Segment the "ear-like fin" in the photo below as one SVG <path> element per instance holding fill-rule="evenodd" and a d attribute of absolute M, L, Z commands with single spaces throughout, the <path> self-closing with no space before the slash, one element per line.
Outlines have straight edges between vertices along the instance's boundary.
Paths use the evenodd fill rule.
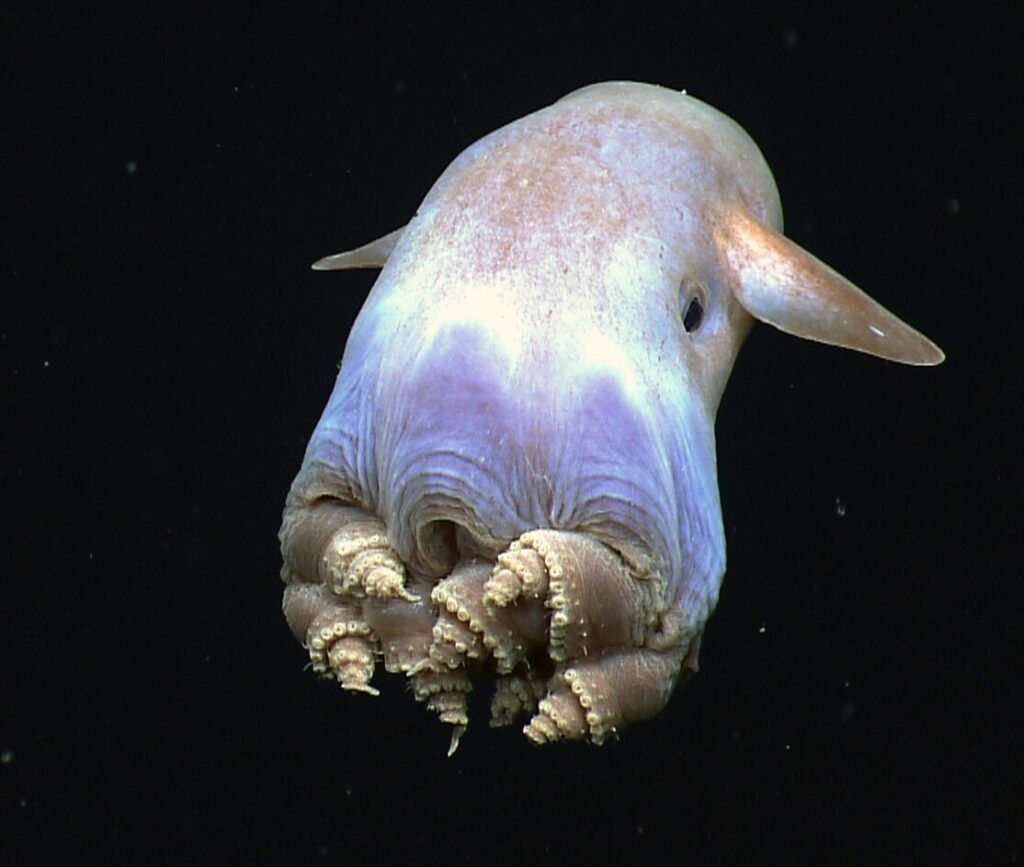
<path fill-rule="evenodd" d="M 944 354 L 932 341 L 902 321 L 839 274 L 791 241 L 762 223 L 740 205 L 718 215 L 715 225 L 715 242 L 733 274 L 733 290 L 738 303 L 754 317 L 795 336 L 856 350 L 894 361 L 914 365 L 935 365 L 943 362 Z"/>
<path fill-rule="evenodd" d="M 383 267 L 405 229 L 402 227 L 369 243 L 354 249 L 322 258 L 315 262 L 312 266 L 312 270 L 338 270 Z"/>

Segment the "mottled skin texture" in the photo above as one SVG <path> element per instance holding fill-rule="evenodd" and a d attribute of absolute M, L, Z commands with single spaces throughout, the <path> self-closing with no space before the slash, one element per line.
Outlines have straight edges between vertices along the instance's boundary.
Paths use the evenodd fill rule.
<path fill-rule="evenodd" d="M 324 267 L 384 267 L 349 337 L 337 382 L 289 495 L 281 531 L 286 618 L 308 650 L 315 670 L 351 690 L 370 692 L 375 663 L 409 678 L 414 693 L 453 727 L 453 747 L 467 723 L 466 699 L 473 677 L 496 679 L 491 722 L 501 725 L 526 717 L 525 734 L 534 742 L 586 737 L 599 743 L 625 725 L 660 711 L 680 676 L 695 671 L 701 631 L 716 602 L 726 563 L 715 466 L 714 416 L 733 362 L 754 315 L 793 333 L 915 363 L 934 363 L 942 357 L 935 347 L 781 235 L 781 209 L 772 177 L 755 145 L 735 123 L 696 99 L 648 85 L 618 83 L 590 87 L 486 137 L 466 150 L 439 179 L 408 226 L 371 246 L 326 260 Z M 788 322 L 787 305 L 803 310 Z"/>

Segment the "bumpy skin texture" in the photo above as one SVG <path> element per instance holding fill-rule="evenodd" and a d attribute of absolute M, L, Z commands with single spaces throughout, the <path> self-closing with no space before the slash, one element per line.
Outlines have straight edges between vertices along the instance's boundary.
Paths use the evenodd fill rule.
<path fill-rule="evenodd" d="M 468 722 L 466 696 L 474 679 L 494 678 L 493 725 L 524 719 L 531 742 L 584 738 L 600 743 L 627 724 L 659 712 L 681 675 L 696 670 L 700 635 L 717 599 L 726 561 L 715 466 L 713 419 L 733 361 L 752 320 L 736 296 L 785 330 L 785 294 L 795 281 L 792 261 L 840 295 L 859 292 L 782 237 L 780 202 L 770 173 L 754 143 L 729 119 L 697 100 L 654 86 L 621 83 L 589 87 L 495 132 L 466 150 L 439 179 L 406 229 L 352 253 L 332 257 L 330 267 L 385 266 L 349 336 L 338 380 L 289 494 L 281 532 L 286 618 L 317 671 L 349 690 L 371 693 L 376 663 L 409 679 L 413 694 L 453 727 L 453 748 Z M 829 341 L 831 325 L 801 322 L 802 335 Z"/>

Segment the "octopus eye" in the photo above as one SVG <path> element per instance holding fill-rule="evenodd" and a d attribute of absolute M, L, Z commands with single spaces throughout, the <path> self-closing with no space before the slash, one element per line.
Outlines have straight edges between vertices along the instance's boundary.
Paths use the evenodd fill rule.
<path fill-rule="evenodd" d="M 691 333 L 697 330 L 701 325 L 704 315 L 704 307 L 702 301 L 702 296 L 698 293 L 691 293 L 685 303 L 682 316 L 682 320 L 684 328 L 687 333 Z"/>

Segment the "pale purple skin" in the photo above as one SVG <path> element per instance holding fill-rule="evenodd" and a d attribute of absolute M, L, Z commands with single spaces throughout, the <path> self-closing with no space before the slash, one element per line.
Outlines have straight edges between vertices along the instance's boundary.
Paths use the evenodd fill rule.
<path fill-rule="evenodd" d="M 482 620 L 516 609 L 526 618 L 529 593 L 508 601 L 485 580 L 500 572 L 515 541 L 537 529 L 559 531 L 522 544 L 544 551 L 552 589 L 536 593 L 532 619 L 520 628 L 529 659 L 511 673 L 529 681 L 528 693 L 494 711 L 499 722 L 537 711 L 526 732 L 535 742 L 585 736 L 599 742 L 624 724 L 655 712 L 666 701 L 682 665 L 695 671 L 697 646 L 725 572 L 725 546 L 715 466 L 714 415 L 738 350 L 755 315 L 794 333 L 884 354 L 803 322 L 792 328 L 772 317 L 794 278 L 784 268 L 805 268 L 835 293 L 838 277 L 797 248 L 766 264 L 761 250 L 783 243 L 781 209 L 773 178 L 757 147 L 733 121 L 694 98 L 653 86 L 617 82 L 583 89 L 476 142 L 445 171 L 397 241 L 350 334 L 335 389 L 314 432 L 289 498 L 282 535 L 285 554 L 286 613 L 297 636 L 311 647 L 315 667 L 348 688 L 366 690 L 373 657 L 383 649 L 388 668 L 414 676 L 487 672 L 489 651 L 443 664 L 435 618 L 445 617 L 445 587 L 459 585 L 461 570 L 479 569 L 462 584 L 469 608 L 455 612 L 492 651 L 503 642 Z M 307 517 L 325 499 L 357 507 L 378 522 L 373 555 L 421 598 L 367 586 L 364 573 L 331 562 L 330 535 L 349 532 L 356 510 L 327 519 Z M 553 557 L 580 563 L 578 604 L 582 652 L 563 649 L 543 623 L 561 605 Z M 621 615 L 602 612 L 602 600 L 622 606 L 621 581 L 651 589 L 653 601 L 636 602 L 631 638 L 605 645 L 586 632 L 586 617 L 599 626 Z M 630 653 L 659 655 L 648 684 L 623 682 L 625 667 L 645 675 Z M 694 297 L 704 309 L 699 327 L 687 331 L 683 314 Z M 341 634 L 366 644 L 328 659 L 331 644 Z M 603 657 L 628 659 L 623 668 L 577 674 Z M 409 643 L 401 660 L 387 654 L 394 633 Z M 604 551 L 611 565 L 586 571 L 580 564 Z M 464 714 L 437 706 L 459 735 Z M 366 669 L 357 677 L 344 667 L 356 661 Z M 365 527 L 344 538 L 366 537 Z"/>

